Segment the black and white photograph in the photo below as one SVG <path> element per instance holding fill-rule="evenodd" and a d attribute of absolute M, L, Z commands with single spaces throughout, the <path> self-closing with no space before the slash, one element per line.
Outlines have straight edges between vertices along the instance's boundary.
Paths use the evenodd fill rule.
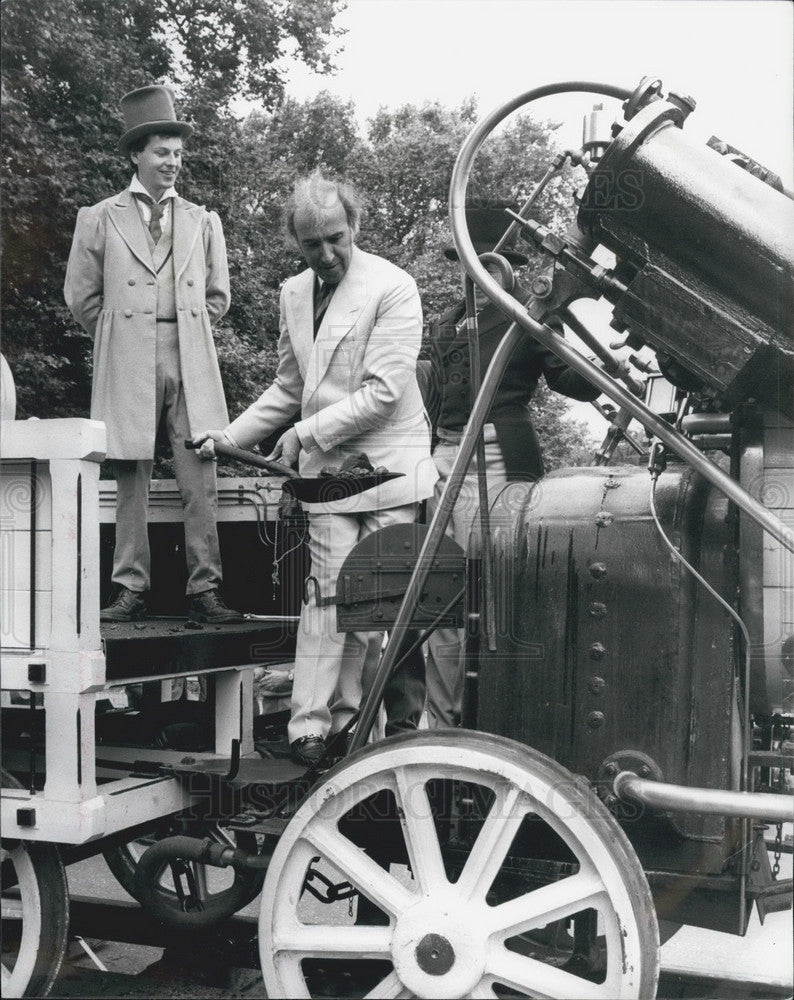
<path fill-rule="evenodd" d="M 0 577 L 2 996 L 12 998 L 551 998 L 567 1000 L 791 1000 L 794 980 L 794 5 L 776 0 L 0 0 Z"/>

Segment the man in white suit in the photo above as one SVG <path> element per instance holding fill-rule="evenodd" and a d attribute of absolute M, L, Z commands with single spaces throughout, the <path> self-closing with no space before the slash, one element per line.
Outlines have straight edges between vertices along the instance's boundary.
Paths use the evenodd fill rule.
<path fill-rule="evenodd" d="M 285 210 L 287 230 L 310 267 L 286 281 L 281 292 L 279 362 L 275 381 L 252 406 L 225 429 L 196 435 L 203 456 L 211 458 L 216 440 L 248 448 L 299 414 L 299 420 L 280 437 L 270 457 L 291 465 L 298 461 L 301 476 L 316 477 L 324 466 L 339 466 L 349 456 L 365 452 L 371 463 L 405 475 L 342 501 L 308 505 L 311 566 L 322 597 L 334 596 L 340 565 L 357 542 L 386 525 L 414 522 L 420 502 L 432 494 L 437 475 L 430 453 L 430 430 L 415 372 L 422 331 L 421 304 L 414 280 L 394 264 L 355 247 L 361 210 L 357 193 L 346 183 L 328 181 L 318 172 L 298 182 Z M 368 645 L 378 651 L 371 633 L 341 634 L 336 631 L 336 607 L 319 605 L 315 589 L 301 613 L 288 733 L 292 757 L 309 766 L 323 756 L 327 735 L 344 727 L 360 704 L 362 670 Z"/>

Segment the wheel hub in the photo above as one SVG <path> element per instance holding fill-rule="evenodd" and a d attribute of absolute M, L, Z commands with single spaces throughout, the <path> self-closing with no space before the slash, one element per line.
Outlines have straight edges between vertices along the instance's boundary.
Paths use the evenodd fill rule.
<path fill-rule="evenodd" d="M 442 899 L 424 900 L 411 907 L 397 919 L 392 939 L 392 958 L 395 971 L 405 987 L 419 997 L 455 998 L 470 995 L 483 976 L 486 964 L 487 936 L 482 929 L 485 925 L 484 915 L 479 913 L 480 908 L 449 894 Z"/>
<path fill-rule="evenodd" d="M 455 953 L 449 941 L 439 934 L 431 933 L 426 935 L 418 944 L 415 952 L 417 963 L 422 970 L 431 975 L 443 975 L 451 969 L 455 961 Z"/>

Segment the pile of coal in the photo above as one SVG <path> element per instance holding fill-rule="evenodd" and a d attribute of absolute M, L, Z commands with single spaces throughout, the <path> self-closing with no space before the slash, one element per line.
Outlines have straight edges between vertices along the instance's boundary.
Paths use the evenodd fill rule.
<path fill-rule="evenodd" d="M 342 479 L 355 479 L 388 473 L 386 468 L 381 466 L 374 469 L 365 452 L 354 456 L 347 457 L 340 467 L 330 466 L 323 467 L 320 471 L 320 477 Z"/>

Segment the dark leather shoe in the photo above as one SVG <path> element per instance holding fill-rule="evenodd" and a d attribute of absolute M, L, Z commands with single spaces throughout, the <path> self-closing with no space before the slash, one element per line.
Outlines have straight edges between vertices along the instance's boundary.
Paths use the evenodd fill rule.
<path fill-rule="evenodd" d="M 147 609 L 142 594 L 132 591 L 125 587 L 121 587 L 115 598 L 107 607 L 100 610 L 100 622 L 128 622 L 141 620 L 147 617 Z"/>
<path fill-rule="evenodd" d="M 354 733 L 348 732 L 343 736 L 338 733 L 332 735 L 328 740 L 328 746 L 334 760 L 338 760 L 349 755 L 351 745 Z"/>
<path fill-rule="evenodd" d="M 203 622 L 213 624 L 220 624 L 234 622 L 240 622 L 244 620 L 243 614 L 227 607 L 217 589 L 211 589 L 191 596 L 188 609 L 188 618 L 196 622 Z"/>
<path fill-rule="evenodd" d="M 324 756 L 326 748 L 324 738 L 314 735 L 308 735 L 292 742 L 290 745 L 290 755 L 293 761 L 303 766 L 309 767 L 314 765 Z"/>

